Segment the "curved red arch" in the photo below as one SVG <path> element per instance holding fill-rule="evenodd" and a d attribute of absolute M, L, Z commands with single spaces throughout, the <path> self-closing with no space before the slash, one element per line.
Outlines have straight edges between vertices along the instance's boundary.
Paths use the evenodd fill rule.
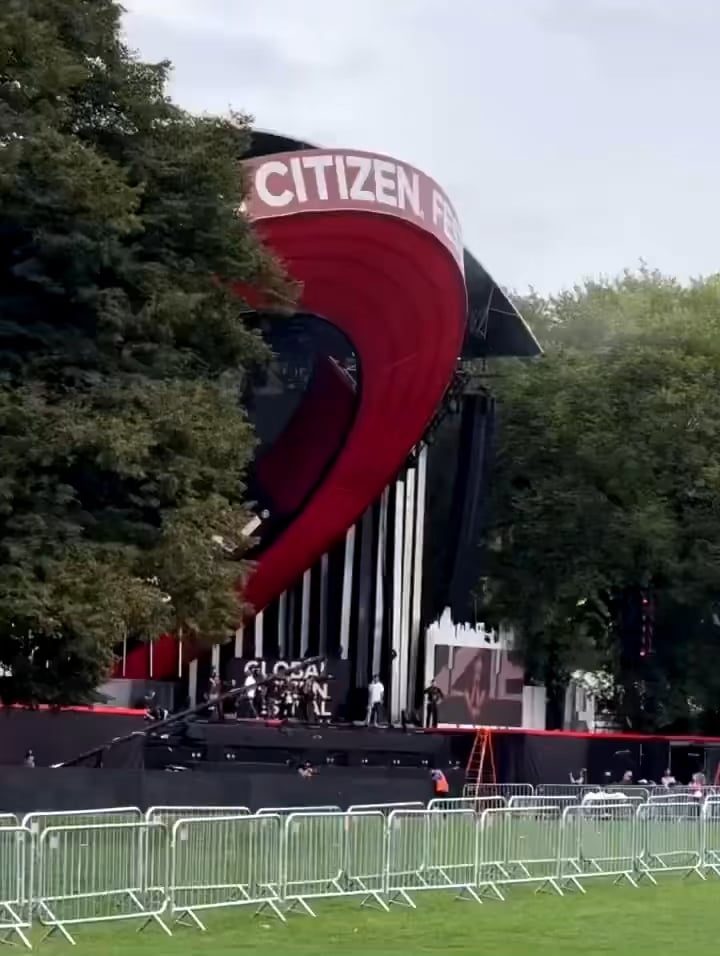
<path fill-rule="evenodd" d="M 269 245 L 282 256 L 291 275 L 303 283 L 302 310 L 327 318 L 347 336 L 359 357 L 360 391 L 353 427 L 328 475 L 297 518 L 261 558 L 245 592 L 249 602 L 259 611 L 287 587 L 346 531 L 398 472 L 411 448 L 420 440 L 452 377 L 464 335 L 466 303 L 463 277 L 451 256 L 433 236 L 404 221 L 387 216 L 350 211 L 331 213 L 311 213 L 265 221 L 259 225 Z"/>
<path fill-rule="evenodd" d="M 256 478 L 272 515 L 288 516 L 297 511 L 318 483 L 340 449 L 350 429 L 355 411 L 356 399 L 355 387 L 346 372 L 328 357 L 322 356 L 318 360 L 306 390 L 297 408 L 277 440 L 258 460 L 256 466 Z"/>
<path fill-rule="evenodd" d="M 264 218 L 257 224 L 267 242 L 285 262 L 290 275 L 302 284 L 301 311 L 322 317 L 339 328 L 351 342 L 360 363 L 359 395 L 352 426 L 336 459 L 297 517 L 261 556 L 246 588 L 246 598 L 257 612 L 288 587 L 345 533 L 397 474 L 409 452 L 421 438 L 453 376 L 465 333 L 466 293 L 462 271 L 448 245 L 433 231 L 385 209 L 372 211 L 343 208 L 331 212 L 318 210 Z M 170 638 L 156 642 L 154 658 L 156 678 L 172 675 L 177 667 L 176 643 Z M 145 651 L 141 648 L 128 656 L 126 676 L 146 676 Z"/>

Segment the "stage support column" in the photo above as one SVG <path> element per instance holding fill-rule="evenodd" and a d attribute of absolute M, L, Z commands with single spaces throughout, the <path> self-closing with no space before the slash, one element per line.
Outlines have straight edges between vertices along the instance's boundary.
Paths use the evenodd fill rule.
<path fill-rule="evenodd" d="M 327 653 L 327 611 L 328 589 L 328 580 L 329 558 L 327 552 L 321 556 L 320 569 L 319 620 L 319 646 L 318 651 L 321 656 Z"/>
<path fill-rule="evenodd" d="M 365 511 L 361 521 L 361 534 L 358 591 L 357 641 L 355 647 L 355 684 L 360 687 L 367 686 L 372 676 L 368 674 L 370 658 L 370 623 L 373 576 L 373 506 Z"/>
<path fill-rule="evenodd" d="M 287 592 L 286 636 L 286 646 L 285 653 L 287 658 L 292 658 L 296 656 L 295 640 L 296 628 L 296 586 L 292 586 Z"/>
<path fill-rule="evenodd" d="M 353 579 L 353 571 L 356 530 L 354 524 L 346 533 L 344 566 L 342 590 L 342 598 L 340 628 L 340 658 L 347 661 L 349 655 L 350 633 Z"/>
<path fill-rule="evenodd" d="M 312 569 L 308 569 L 303 573 L 302 584 L 301 608 L 300 653 L 301 658 L 307 654 L 309 646 L 310 614 L 311 584 Z"/>
<path fill-rule="evenodd" d="M 393 533 L 393 555 L 391 621 L 391 647 L 392 653 L 390 699 L 390 717 L 393 722 L 400 719 L 400 688 L 402 640 L 402 602 L 404 527 L 405 503 L 405 483 L 401 477 L 395 484 L 394 522 Z"/>
<path fill-rule="evenodd" d="M 414 544 L 411 588 L 412 590 L 409 635 L 410 639 L 408 681 L 409 704 L 414 710 L 416 699 L 418 673 L 422 673 L 420 656 L 424 651 L 421 638 L 422 592 L 426 498 L 427 446 L 422 444 L 418 452 L 416 480 Z"/>
<path fill-rule="evenodd" d="M 254 627 L 254 634 L 255 640 L 254 657 L 258 659 L 262 659 L 264 655 L 263 652 L 263 612 L 261 611 L 255 616 Z"/>
<path fill-rule="evenodd" d="M 278 598 L 278 642 L 279 654 L 281 658 L 287 657 L 287 647 L 288 643 L 287 626 L 287 592 L 284 591 Z"/>
<path fill-rule="evenodd" d="M 372 675 L 379 674 L 382 660 L 382 644 L 385 603 L 384 586 L 384 575 L 387 556 L 387 531 L 389 491 L 387 487 L 383 492 L 380 503 L 375 571 L 376 575 L 375 596 L 375 613 L 373 633 L 372 666 Z"/>
<path fill-rule="evenodd" d="M 410 609 L 413 568 L 413 541 L 415 526 L 414 514 L 415 508 L 416 474 L 414 467 L 408 470 L 406 478 L 406 494 L 405 503 L 402 575 L 401 626 L 401 643 L 399 651 L 400 665 L 400 696 L 398 702 L 398 711 L 408 710 L 408 683 L 410 659 Z"/>
<path fill-rule="evenodd" d="M 214 644 L 211 649 L 211 668 L 219 673 L 220 665 L 220 644 Z"/>
<path fill-rule="evenodd" d="M 242 658 L 243 654 L 243 649 L 244 627 L 240 626 L 235 632 L 234 655 L 235 658 Z"/>
<path fill-rule="evenodd" d="M 195 707 L 197 704 L 198 672 L 198 661 L 196 657 L 190 662 L 188 670 L 188 695 L 191 707 Z"/>

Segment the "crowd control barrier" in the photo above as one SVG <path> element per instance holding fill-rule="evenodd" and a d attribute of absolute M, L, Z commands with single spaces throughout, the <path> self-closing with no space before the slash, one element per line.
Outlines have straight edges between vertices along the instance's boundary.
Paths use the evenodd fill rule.
<path fill-rule="evenodd" d="M 7 824 L 4 819 L 0 820 L 0 939 L 11 942 L 13 937 L 17 937 L 24 946 L 31 948 L 27 933 L 31 930 L 33 911 L 32 889 L 35 884 L 33 878 L 34 857 L 32 845 L 32 833 L 19 825 L 14 816 Z"/>
<path fill-rule="evenodd" d="M 13 815 L 0 816 L 0 941 L 17 941 L 29 948 L 34 926 L 73 942 L 76 929 L 90 923 L 155 925 L 170 936 L 178 923 L 204 932 L 204 912 L 245 908 L 285 921 L 296 911 L 315 918 L 319 902 L 329 899 L 346 900 L 387 911 L 395 904 L 417 909 L 426 893 L 445 890 L 480 904 L 486 897 L 502 901 L 520 884 L 562 896 L 573 890 L 584 894 L 595 881 L 608 880 L 634 887 L 644 881 L 653 884 L 669 874 L 704 879 L 720 876 L 720 799 L 714 792 L 705 799 L 688 794 L 651 793 L 643 803 L 641 794 L 578 787 L 575 793 L 559 792 L 436 798 L 426 807 L 405 804 L 314 808 L 267 808 L 252 815 L 246 807 L 153 807 L 143 815 L 137 808 L 26 815 L 20 824 Z"/>
<path fill-rule="evenodd" d="M 436 810 L 395 810 L 388 819 L 387 849 L 385 867 L 386 882 L 385 889 L 389 903 L 401 903 L 415 909 L 414 894 L 430 890 L 454 889 L 481 903 L 476 890 L 476 846 L 478 818 L 472 810 Z"/>
<path fill-rule="evenodd" d="M 531 784 L 523 783 L 501 784 L 479 783 L 465 784 L 463 788 L 463 797 L 470 798 L 475 798 L 500 797 L 505 799 L 509 799 L 514 796 L 530 796 L 535 792 L 534 788 Z"/>
<path fill-rule="evenodd" d="M 202 911 L 252 905 L 260 912 L 268 909 L 281 920 L 285 918 L 278 904 L 281 900 L 283 835 L 282 819 L 277 815 L 243 815 L 217 815 L 204 818 L 199 816 L 177 819 L 173 825 L 170 840 L 167 914 L 173 922 L 190 922 L 203 931 L 205 927 L 198 914 Z"/>
<path fill-rule="evenodd" d="M 315 915 L 308 901 L 330 898 L 360 896 L 365 902 L 372 900 L 382 908 L 387 908 L 382 896 L 385 837 L 388 826 L 385 815 L 378 810 L 365 812 L 293 813 L 285 820 L 284 860 L 282 897 L 289 905 L 289 911 L 299 908 L 311 916 Z"/>
<path fill-rule="evenodd" d="M 560 836 L 560 871 L 558 877 L 561 889 L 573 888 L 585 893 L 584 880 L 612 877 L 614 882 L 626 881 L 635 887 L 636 819 L 637 808 L 633 803 L 612 801 L 604 803 L 595 801 L 589 803 L 568 807 L 564 810 Z"/>
<path fill-rule="evenodd" d="M 488 809 L 483 814 L 478 838 L 477 879 L 480 885 L 501 900 L 505 899 L 502 888 L 515 884 L 536 883 L 541 888 L 549 888 L 562 895 L 558 883 L 558 849 L 561 830 L 562 812 L 558 804 L 538 804 L 531 806 L 510 806 L 506 808 Z"/>
<path fill-rule="evenodd" d="M 362 804 L 349 805 L 348 812 L 368 812 L 375 811 L 380 812 L 386 815 L 390 813 L 394 810 L 409 809 L 425 809 L 425 804 L 420 801 L 406 801 L 408 802 L 386 803 Z"/>
<path fill-rule="evenodd" d="M 169 936 L 171 932 L 161 917 L 167 907 L 168 865 L 168 842 L 152 841 L 157 851 L 149 856 L 145 851 L 148 833 L 151 829 L 162 825 L 143 822 L 103 823 L 48 827 L 42 830 L 38 842 L 35 907 L 38 921 L 47 928 L 48 937 L 59 931 L 71 945 L 75 942 L 68 927 L 86 923 L 143 920 L 143 927 L 153 919 Z"/>

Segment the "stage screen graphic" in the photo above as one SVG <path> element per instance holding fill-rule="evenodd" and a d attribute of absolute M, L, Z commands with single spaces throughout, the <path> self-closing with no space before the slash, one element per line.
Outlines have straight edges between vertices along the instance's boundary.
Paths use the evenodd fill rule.
<path fill-rule="evenodd" d="M 524 677 L 523 668 L 512 661 L 506 649 L 436 645 L 434 651 L 434 674 L 436 683 L 445 696 L 438 709 L 439 724 L 483 725 L 501 727 L 522 727 L 522 700 Z"/>

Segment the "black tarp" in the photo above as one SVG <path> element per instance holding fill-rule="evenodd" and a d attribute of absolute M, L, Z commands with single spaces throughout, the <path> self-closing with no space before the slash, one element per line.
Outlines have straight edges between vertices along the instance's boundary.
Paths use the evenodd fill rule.
<path fill-rule="evenodd" d="M 74 810 L 121 806 L 136 806 L 143 810 L 153 805 L 188 806 L 249 806 L 253 811 L 263 807 L 337 805 L 344 809 L 351 804 L 416 801 L 426 802 L 434 795 L 428 770 L 401 768 L 353 768 L 321 767 L 317 776 L 306 779 L 290 768 L 256 767 L 221 773 L 190 771 L 175 772 L 77 768 L 5 768 L 0 778 L 0 812 L 26 813 L 35 810 Z M 463 774 L 450 775 L 455 792 L 461 791 Z"/>

